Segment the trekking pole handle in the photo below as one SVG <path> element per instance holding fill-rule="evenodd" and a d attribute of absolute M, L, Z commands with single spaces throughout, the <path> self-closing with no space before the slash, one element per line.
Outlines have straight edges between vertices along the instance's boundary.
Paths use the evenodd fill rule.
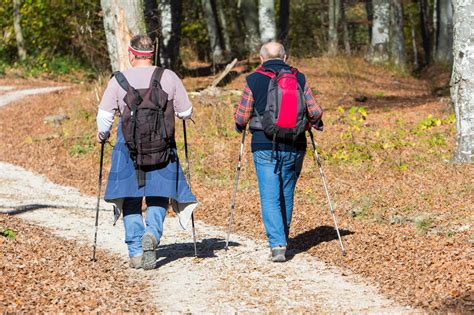
<path fill-rule="evenodd" d="M 104 132 L 99 132 L 99 138 L 101 141 L 101 143 L 105 143 L 109 137 L 110 136 L 110 132 L 108 131 Z"/>

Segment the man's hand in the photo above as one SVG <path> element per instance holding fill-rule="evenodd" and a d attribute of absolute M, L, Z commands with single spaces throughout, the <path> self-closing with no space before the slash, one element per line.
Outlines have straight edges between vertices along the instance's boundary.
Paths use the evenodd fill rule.
<path fill-rule="evenodd" d="M 239 133 L 242 133 L 244 129 L 245 128 L 236 123 L 235 126 L 235 131 Z"/>
<path fill-rule="evenodd" d="M 110 136 L 110 132 L 98 132 L 96 138 L 97 142 L 100 143 L 105 143 L 109 137 Z"/>

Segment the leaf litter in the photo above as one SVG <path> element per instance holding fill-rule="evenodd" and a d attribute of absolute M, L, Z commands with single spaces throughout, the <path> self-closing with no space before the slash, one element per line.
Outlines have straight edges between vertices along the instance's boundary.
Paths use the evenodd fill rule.
<path fill-rule="evenodd" d="M 473 277 L 473 238 L 474 172 L 471 165 L 460 165 L 445 163 L 455 147 L 453 125 L 434 123 L 434 127 L 419 133 L 409 131 L 432 115 L 449 121 L 445 100 L 431 95 L 429 81 L 399 75 L 379 67 L 369 66 L 360 60 L 351 61 L 315 58 L 295 61 L 295 65 L 306 75 L 326 111 L 326 131 L 317 137 L 321 145 L 324 167 L 348 255 L 341 257 L 319 175 L 309 152 L 296 190 L 294 214 L 289 246 L 296 252 L 307 252 L 326 262 L 349 269 L 368 278 L 386 294 L 402 303 L 435 311 L 469 312 L 474 308 Z M 80 188 L 83 193 L 95 195 L 98 169 L 98 150 L 92 141 L 95 130 L 96 86 L 86 86 L 59 92 L 63 100 L 58 100 L 57 94 L 24 99 L 22 110 L 27 120 L 9 120 L 18 111 L 12 106 L 2 107 L 0 118 L 0 144 L 7 149 L 0 152 L 0 158 L 45 175 L 55 182 Z M 232 113 L 239 96 L 193 98 L 196 125 L 189 129 L 192 187 L 202 204 L 197 218 L 207 223 L 226 227 L 240 136 L 233 131 Z M 257 185 L 249 146 L 247 143 L 237 200 L 234 231 L 254 238 L 266 239 L 261 220 Z M 377 144 L 370 151 L 372 157 L 369 161 L 338 160 L 335 151 L 342 141 L 340 135 L 348 130 L 347 123 L 342 121 L 339 107 L 350 109 L 361 95 L 368 95 L 363 105 L 368 114 L 358 132 L 353 131 L 356 140 L 367 146 Z M 72 119 L 59 126 L 45 125 L 42 120 L 45 116 L 64 112 Z M 242 89 L 244 79 L 241 75 L 226 88 Z M 185 85 L 200 88 L 203 80 L 186 78 Z M 374 142 L 388 132 L 391 142 L 378 143 Z M 29 141 L 23 140 L 52 134 L 61 136 Z M 182 134 L 177 133 L 178 150 L 182 150 Z M 106 164 L 110 163 L 111 147 L 107 147 Z M 397 129 L 402 136 L 390 132 Z M 445 141 L 439 141 L 440 134 Z"/>

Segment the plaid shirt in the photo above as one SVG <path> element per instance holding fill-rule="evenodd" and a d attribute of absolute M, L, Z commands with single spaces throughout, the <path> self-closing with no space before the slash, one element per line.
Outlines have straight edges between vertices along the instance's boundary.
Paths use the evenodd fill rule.
<path fill-rule="evenodd" d="M 241 127 L 245 127 L 249 121 L 252 116 L 254 100 L 251 89 L 246 84 L 239 103 L 236 108 L 234 116 L 235 123 Z M 314 97 L 312 93 L 311 89 L 307 83 L 305 83 L 304 92 L 304 96 L 305 104 L 307 108 L 308 112 L 309 120 L 312 125 L 316 124 L 322 117 L 323 111 L 318 102 Z"/>

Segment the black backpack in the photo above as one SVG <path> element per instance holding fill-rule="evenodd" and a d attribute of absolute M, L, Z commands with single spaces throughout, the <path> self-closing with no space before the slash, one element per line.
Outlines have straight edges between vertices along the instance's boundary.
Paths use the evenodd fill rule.
<path fill-rule="evenodd" d="M 168 100 L 168 94 L 162 89 L 160 81 L 165 68 L 157 67 L 154 72 L 151 78 L 150 87 L 143 89 L 136 89 L 132 87 L 122 73 L 118 71 L 113 74 L 120 86 L 127 92 L 124 98 L 126 105 L 122 114 L 122 132 L 132 160 L 137 171 L 137 179 L 140 186 L 144 186 L 145 182 L 144 170 L 152 166 L 164 166 L 169 162 L 172 149 L 176 146 L 174 137 L 175 129 L 175 122 L 173 102 Z"/>

